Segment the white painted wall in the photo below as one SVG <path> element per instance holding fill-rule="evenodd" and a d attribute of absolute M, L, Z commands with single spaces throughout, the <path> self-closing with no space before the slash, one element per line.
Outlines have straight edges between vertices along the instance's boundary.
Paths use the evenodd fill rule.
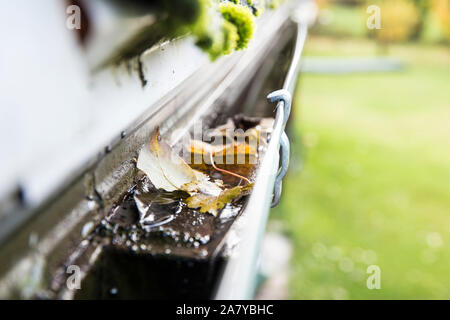
<path fill-rule="evenodd" d="M 39 204 L 66 179 L 84 163 L 109 144 L 111 140 L 138 118 L 145 110 L 209 61 L 208 57 L 195 47 L 191 39 L 187 38 L 166 45 L 163 50 L 157 50 L 142 58 L 149 84 L 143 89 L 136 73 L 129 74 L 124 67 L 117 70 L 108 69 L 92 76 L 86 54 L 78 44 L 74 32 L 66 28 L 66 14 L 63 0 L 17 0 L 0 2 L 0 151 L 0 200 L 19 183 L 23 186 L 27 203 L 34 206 Z"/>

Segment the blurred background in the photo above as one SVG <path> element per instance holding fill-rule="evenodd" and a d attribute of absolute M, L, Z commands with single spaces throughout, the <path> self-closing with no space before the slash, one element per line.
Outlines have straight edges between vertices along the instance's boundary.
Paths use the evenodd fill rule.
<path fill-rule="evenodd" d="M 288 176 L 284 183 L 281 205 L 272 212 L 269 230 L 284 233 L 291 242 L 292 252 L 288 275 L 286 296 L 293 299 L 450 299 L 450 248 L 450 69 L 450 0 L 391 0 L 387 1 L 323 0 L 318 2 L 320 10 L 316 24 L 310 31 L 305 49 L 304 70 L 299 80 L 294 113 L 289 132 L 294 155 Z M 366 27 L 368 5 L 379 4 L 381 15 L 381 30 L 371 30 Z M 378 265 L 381 271 L 381 290 L 369 290 L 366 285 L 368 265 Z"/>
<path fill-rule="evenodd" d="M 450 88 L 450 0 L 314 0 L 301 0 L 319 13 L 309 31 L 288 132 L 292 152 L 290 170 L 284 182 L 281 204 L 272 211 L 261 259 L 262 285 L 257 298 L 322 299 L 450 299 Z M 191 107 L 206 109 L 199 102 L 230 73 L 232 77 L 215 95 L 221 95 L 234 85 L 244 92 L 258 69 L 250 57 L 257 57 L 272 67 L 270 60 L 262 59 L 269 42 L 262 41 L 239 63 L 239 55 L 215 66 L 210 60 L 229 50 L 224 39 L 233 39 L 236 49 L 237 28 L 215 30 L 216 25 L 207 23 L 201 28 L 173 1 L 161 1 L 155 10 L 152 6 L 157 2 L 135 1 L 155 11 L 124 10 L 132 1 L 24 1 L 3 3 L 0 18 L 7 27 L 0 29 L 4 45 L 0 51 L 0 69 L 3 75 L 0 98 L 0 136 L 5 156 L 0 167 L 0 262 L 0 297 L 18 287 L 22 298 L 34 297 L 46 275 L 51 279 L 74 245 L 89 235 L 104 213 L 113 207 L 134 177 L 134 153 L 150 135 L 156 122 L 169 119 L 169 111 L 148 122 L 161 101 L 198 72 L 209 71 L 188 85 L 199 89 L 220 66 L 225 66 L 198 96 L 185 88 L 183 100 L 190 101 L 174 118 L 178 124 Z M 84 27 L 75 32 L 67 26 L 65 4 L 85 4 Z M 270 28 L 273 24 L 259 25 L 259 36 L 282 41 L 282 17 L 268 9 L 279 29 Z M 368 290 L 368 266 L 378 266 L 381 273 L 381 289 Z M 218 51 L 208 32 L 223 32 Z M 222 13 L 213 11 L 215 19 L 226 25 Z M 28 220 L 32 222 L 23 232 L 13 233 Z M 256 13 L 247 12 L 247 28 Z M 367 25 L 376 25 L 378 12 L 380 29 L 371 29 Z M 227 104 L 213 97 L 208 103 Z M 166 103 L 175 110 L 180 102 Z M 43 207 L 46 215 L 33 215 Z M 20 261 L 30 276 L 25 278 Z M 265 0 L 274 7 L 281 2 Z M 188 31 L 197 37 L 183 37 Z M 281 66 L 282 60 L 269 56 Z M 204 1 L 184 1 L 199 5 Z M 236 73 L 230 71 L 239 65 Z"/>

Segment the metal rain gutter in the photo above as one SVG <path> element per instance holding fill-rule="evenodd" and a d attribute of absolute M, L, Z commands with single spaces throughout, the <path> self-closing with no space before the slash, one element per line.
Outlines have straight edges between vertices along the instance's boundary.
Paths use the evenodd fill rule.
<path fill-rule="evenodd" d="M 276 91 L 269 95 L 269 101 L 273 102 L 277 101 L 274 129 L 267 151 L 260 167 L 256 181 L 245 210 L 235 223 L 230 232 L 232 237 L 236 237 L 240 240 L 235 253 L 230 256 L 214 299 L 252 299 L 254 295 L 256 286 L 256 273 L 261 241 L 264 233 L 270 207 L 278 204 L 281 193 L 281 181 L 286 173 L 289 162 L 289 141 L 284 130 L 290 111 L 291 98 L 293 94 L 300 66 L 300 60 L 307 34 L 307 24 L 301 21 L 295 21 L 297 25 L 297 34 L 294 54 L 282 90 Z M 280 158 L 278 151 L 281 146 L 281 169 L 277 168 Z M 302 10 L 301 6 L 298 10 Z"/>
<path fill-rule="evenodd" d="M 52 277 L 69 254 L 76 255 L 75 246 L 83 244 L 84 231 L 87 224 L 96 224 L 129 187 L 136 170 L 133 161 L 141 145 L 147 141 L 156 126 L 161 126 L 162 134 L 169 134 L 179 127 L 186 132 L 195 121 L 213 111 L 215 107 L 237 98 L 266 57 L 276 44 L 277 32 L 282 32 L 286 21 L 285 17 L 290 7 L 287 3 L 274 12 L 268 12 L 266 21 L 258 26 L 261 37 L 256 37 L 248 50 L 222 59 L 213 64 L 208 64 L 190 76 L 164 96 L 156 101 L 130 125 L 118 134 L 101 154 L 95 157 L 73 177 L 69 186 L 62 189 L 36 210 L 30 210 L 30 219 L 19 229 L 11 230 L 0 245 L 0 261 L 5 262 L 0 267 L 0 297 L 7 297 L 25 275 L 32 274 L 36 268 L 43 279 Z M 275 127 L 276 133 L 269 147 L 272 160 L 264 160 L 264 169 L 260 173 L 277 171 L 278 145 L 274 142 L 279 140 L 284 122 L 282 108 L 278 108 Z M 262 175 L 253 193 L 267 194 L 266 201 L 270 203 L 275 174 Z M 102 96 L 108 85 L 104 85 L 96 94 L 119 105 L 129 96 L 121 90 L 123 100 Z M 122 89 L 138 90 L 140 83 L 122 85 Z M 156 51 L 145 57 L 144 61 L 153 61 L 160 52 Z M 261 208 L 261 218 L 267 216 L 266 204 Z M 141 94 L 138 101 L 143 101 L 149 98 Z M 170 143 L 175 144 L 178 139 L 175 135 Z M 93 260 L 98 253 L 96 249 L 92 254 Z M 99 74 L 100 79 L 104 79 L 105 75 Z M 112 84 L 114 79 L 109 79 L 108 84 Z M 265 229 L 263 224 L 260 233 Z"/>

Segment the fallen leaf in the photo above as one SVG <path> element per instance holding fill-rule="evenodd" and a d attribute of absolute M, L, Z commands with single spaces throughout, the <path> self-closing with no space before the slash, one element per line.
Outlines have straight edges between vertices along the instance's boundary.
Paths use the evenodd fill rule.
<path fill-rule="evenodd" d="M 203 213 L 209 212 L 215 216 L 228 203 L 246 194 L 252 187 L 252 183 L 242 186 L 237 186 L 230 188 L 226 188 L 222 180 L 211 181 L 209 175 L 194 169 L 185 162 L 161 137 L 158 127 L 149 142 L 141 149 L 137 163 L 137 167 L 145 173 L 156 189 L 162 189 L 169 192 L 169 194 L 159 191 L 155 193 L 151 191 L 144 185 L 135 195 L 134 199 L 140 213 L 140 221 L 142 225 L 154 226 L 165 221 L 167 216 L 163 211 L 167 206 L 176 205 L 177 199 L 186 203 L 189 208 L 198 209 Z M 201 141 L 192 140 L 190 150 L 201 155 L 203 159 L 210 159 L 209 164 L 216 170 L 233 175 L 235 184 L 239 183 L 244 180 L 250 182 L 247 178 L 225 169 L 219 169 L 214 163 L 215 159 L 226 158 L 231 155 L 234 161 L 239 155 L 247 156 L 247 160 L 251 157 L 257 157 L 257 150 L 245 142 L 241 143 L 234 142 L 224 146 L 214 146 Z M 231 165 L 236 166 L 236 170 L 244 170 L 249 176 L 253 165 L 233 161 Z M 183 193 L 187 196 L 176 195 L 176 191 Z M 155 208 L 149 211 L 150 207 Z M 152 211 L 156 210 L 157 215 Z M 174 194 L 173 198 L 170 193 Z"/>
<path fill-rule="evenodd" d="M 205 179 L 208 177 L 200 172 L 195 172 L 182 158 L 178 156 L 168 144 L 160 138 L 159 128 L 157 128 L 149 142 L 145 144 L 140 153 L 137 164 L 137 168 L 141 170 L 147 175 L 154 186 L 158 189 L 163 189 L 167 191 L 171 191 L 180 190 L 183 185 L 198 181 L 200 179 Z"/>
<path fill-rule="evenodd" d="M 204 163 L 211 165 L 210 157 L 212 153 L 215 164 L 256 164 L 257 154 L 257 150 L 255 147 L 244 142 L 239 143 L 235 142 L 225 145 L 214 145 L 198 140 L 191 140 L 188 149 L 191 155 L 191 164 L 200 164 Z"/>
<path fill-rule="evenodd" d="M 219 210 L 223 208 L 226 204 L 231 202 L 236 199 L 246 194 L 247 191 L 251 190 L 253 184 L 249 184 L 244 186 L 238 186 L 228 189 L 224 190 L 217 196 L 200 193 L 194 195 L 186 199 L 186 204 L 191 208 L 197 208 L 203 213 L 207 212 L 215 216 L 217 216 Z"/>
<path fill-rule="evenodd" d="M 211 130 L 204 137 L 213 143 L 209 143 L 199 140 L 191 140 L 187 148 L 190 155 L 190 163 L 197 167 L 203 164 L 211 165 L 210 156 L 212 153 L 214 162 L 218 166 L 223 165 L 236 165 L 257 164 L 258 151 L 260 147 L 266 147 L 268 138 L 273 129 L 274 118 L 255 118 L 238 115 L 233 118 L 229 118 L 226 123 L 216 128 Z M 221 167 L 221 169 L 227 170 L 227 168 Z"/>
<path fill-rule="evenodd" d="M 192 194 L 201 193 L 207 195 L 217 196 L 222 192 L 222 188 L 220 187 L 224 185 L 221 183 L 213 182 L 207 179 L 201 179 L 203 180 L 199 180 L 188 183 L 183 186 L 179 189 L 185 191 L 192 195 Z"/>

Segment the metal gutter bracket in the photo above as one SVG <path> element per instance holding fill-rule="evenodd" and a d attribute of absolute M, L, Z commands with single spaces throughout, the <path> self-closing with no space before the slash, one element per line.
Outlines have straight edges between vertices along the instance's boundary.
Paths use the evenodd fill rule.
<path fill-rule="evenodd" d="M 297 36 L 293 58 L 289 70 L 282 89 L 274 91 L 267 96 L 268 102 L 278 102 L 275 109 L 277 113 L 276 117 L 283 117 L 282 133 L 280 137 L 281 166 L 278 171 L 275 181 L 273 198 L 271 206 L 272 208 L 278 205 L 280 201 L 282 188 L 282 180 L 288 171 L 290 151 L 290 143 L 285 131 L 285 127 L 290 115 L 292 101 L 292 97 L 299 71 L 299 62 L 306 38 L 308 25 L 299 21 L 302 21 L 294 16 L 292 20 L 297 23 Z M 277 111 L 282 107 L 282 112 Z"/>
<path fill-rule="evenodd" d="M 286 124 L 290 114 L 291 108 L 291 104 L 292 100 L 290 92 L 285 89 L 281 89 L 273 92 L 268 95 L 267 98 L 269 102 L 278 102 L 275 110 L 282 107 L 283 113 L 283 132 L 280 138 L 281 166 L 279 170 L 275 179 L 274 189 L 274 193 L 271 206 L 272 208 L 278 205 L 281 197 L 282 185 L 282 180 L 288 171 L 290 154 L 290 144 L 289 139 L 284 131 Z"/>

